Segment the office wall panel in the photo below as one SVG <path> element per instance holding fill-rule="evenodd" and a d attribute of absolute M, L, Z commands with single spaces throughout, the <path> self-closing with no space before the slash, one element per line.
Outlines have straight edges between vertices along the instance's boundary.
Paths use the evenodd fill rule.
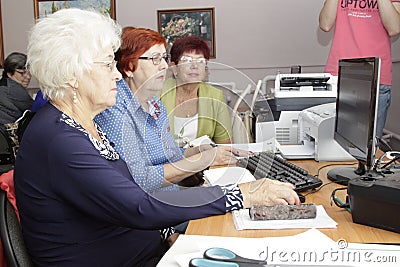
<path fill-rule="evenodd" d="M 280 72 L 290 72 L 290 65 L 301 65 L 304 72 L 322 72 L 329 50 L 332 34 L 321 31 L 318 26 L 318 16 L 324 0 L 199 0 L 195 1 L 179 0 L 116 0 L 116 19 L 123 26 L 129 25 L 157 29 L 157 9 L 166 9 L 215 7 L 216 59 L 212 61 L 226 64 L 237 69 L 255 81 L 268 75 Z M 2 0 L 3 33 L 4 51 L 5 55 L 15 51 L 26 52 L 28 30 L 34 23 L 34 15 L 33 0 Z M 400 77 L 399 73 L 400 59 L 400 37 L 394 37 L 392 41 L 394 66 L 393 79 L 393 87 L 395 92 L 389 117 L 399 110 L 398 91 L 400 87 Z M 226 71 L 215 70 L 210 77 L 216 81 L 230 81 L 232 76 Z M 246 87 L 244 78 L 240 87 Z M 35 80 L 30 85 L 36 88 Z M 389 118 L 389 123 L 397 123 Z M 398 126 L 390 128 L 398 130 Z"/>

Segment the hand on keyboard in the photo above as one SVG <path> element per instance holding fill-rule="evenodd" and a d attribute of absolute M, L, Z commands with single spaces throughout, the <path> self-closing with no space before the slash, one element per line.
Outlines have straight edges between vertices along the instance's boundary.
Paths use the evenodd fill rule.
<path fill-rule="evenodd" d="M 260 179 L 250 183 L 240 184 L 239 186 L 243 195 L 245 209 L 255 205 L 263 206 L 278 205 L 296 204 L 300 204 L 299 197 L 293 189 L 293 185 L 264 178 L 266 179 Z"/>

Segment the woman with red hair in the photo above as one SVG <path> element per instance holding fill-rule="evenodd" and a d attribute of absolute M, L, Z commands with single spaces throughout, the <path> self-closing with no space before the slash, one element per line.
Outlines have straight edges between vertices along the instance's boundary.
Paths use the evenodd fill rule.
<path fill-rule="evenodd" d="M 158 33 L 149 29 L 129 27 L 124 27 L 122 35 L 122 45 L 116 53 L 117 67 L 122 74 L 123 79 L 117 82 L 118 95 L 116 105 L 104 111 L 96 117 L 96 121 L 105 131 L 118 152 L 127 163 L 136 182 L 146 191 L 171 190 L 179 190 L 178 185 L 193 186 L 202 182 L 202 178 L 193 175 L 213 165 L 235 164 L 236 160 L 230 147 L 214 147 L 207 145 L 182 150 L 177 146 L 173 137 L 165 108 L 157 96 L 163 85 L 169 60 L 169 56 L 166 51 L 166 40 Z"/>
<path fill-rule="evenodd" d="M 207 63 L 210 57 L 210 51 L 209 47 L 205 41 L 195 36 L 187 36 L 179 38 L 175 41 L 171 49 L 172 71 L 176 79 L 167 79 L 164 86 L 164 90 L 160 97 L 161 100 L 166 107 L 171 125 L 171 129 L 179 143 L 185 143 L 181 140 L 192 140 L 206 135 L 211 138 L 214 143 L 231 143 L 232 135 L 231 121 L 225 99 L 222 91 L 206 83 L 207 77 Z"/>

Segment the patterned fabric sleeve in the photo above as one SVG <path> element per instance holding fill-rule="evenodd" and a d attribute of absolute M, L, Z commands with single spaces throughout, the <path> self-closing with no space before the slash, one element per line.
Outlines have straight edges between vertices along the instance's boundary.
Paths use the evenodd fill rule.
<path fill-rule="evenodd" d="M 242 209 L 244 207 L 242 194 L 238 186 L 234 186 L 234 187 L 227 185 L 229 186 L 220 186 L 223 191 L 225 196 L 226 202 L 226 212 L 230 212 L 230 211 Z"/>
<path fill-rule="evenodd" d="M 170 228 L 165 228 L 160 230 L 161 239 L 164 241 L 173 234 L 175 233 L 175 231 L 174 227 L 168 227 Z"/>

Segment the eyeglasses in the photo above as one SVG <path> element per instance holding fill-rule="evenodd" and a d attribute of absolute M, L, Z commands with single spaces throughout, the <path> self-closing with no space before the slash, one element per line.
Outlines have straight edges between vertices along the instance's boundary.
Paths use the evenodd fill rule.
<path fill-rule="evenodd" d="M 115 60 L 111 60 L 113 61 L 97 61 L 93 63 L 99 64 L 103 64 L 112 72 L 114 70 L 115 70 L 117 63 L 117 61 Z"/>
<path fill-rule="evenodd" d="M 22 75 L 26 75 L 29 74 L 29 70 L 25 69 L 17 69 L 14 71 Z"/>
<path fill-rule="evenodd" d="M 197 64 L 202 65 L 206 65 L 207 63 L 207 59 L 203 58 L 197 58 L 195 59 L 189 56 L 182 56 L 180 59 L 181 62 L 184 63 L 192 63 L 194 60 Z"/>
<path fill-rule="evenodd" d="M 159 65 L 163 59 L 167 62 L 165 63 L 169 63 L 170 57 L 170 55 L 166 53 L 161 54 L 159 53 L 155 53 L 150 57 L 139 57 L 138 59 L 148 60 L 152 60 L 153 64 L 155 65 Z"/>

